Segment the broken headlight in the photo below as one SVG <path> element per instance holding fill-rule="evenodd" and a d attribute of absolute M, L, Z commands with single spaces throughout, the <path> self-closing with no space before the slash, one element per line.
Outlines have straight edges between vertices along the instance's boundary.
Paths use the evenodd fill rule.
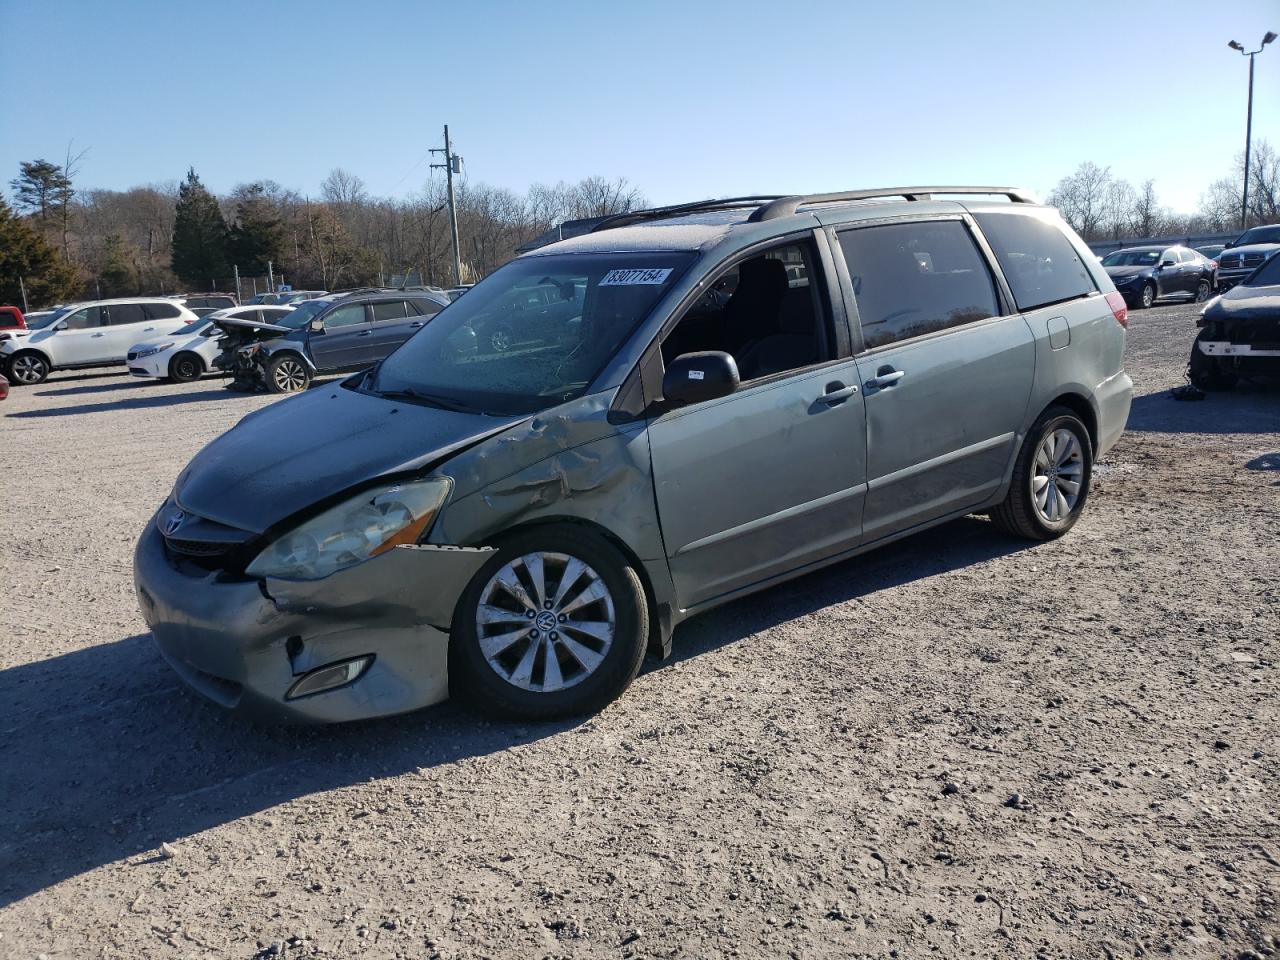
<path fill-rule="evenodd" d="M 306 521 L 269 544 L 247 567 L 246 572 L 252 576 L 302 580 L 320 579 L 374 557 L 399 545 L 416 543 L 428 528 L 447 498 L 451 484 L 445 478 L 402 483 L 366 491 L 343 502 Z"/>

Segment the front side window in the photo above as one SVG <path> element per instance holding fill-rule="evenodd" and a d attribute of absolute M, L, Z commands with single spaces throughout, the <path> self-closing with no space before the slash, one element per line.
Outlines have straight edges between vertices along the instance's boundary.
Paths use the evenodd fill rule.
<path fill-rule="evenodd" d="M 75 310 L 66 317 L 67 328 L 71 330 L 83 330 L 103 325 L 102 307 L 94 306 Z"/>
<path fill-rule="evenodd" d="M 1089 295 L 1097 291 L 1094 281 L 1060 226 L 1033 216 L 1013 213 L 979 213 L 974 216 L 988 240 L 1004 272 L 1019 308 L 1025 311 Z M 1111 264 L 1104 260 L 1104 265 L 1140 265 L 1157 263 L 1159 251 L 1144 252 L 1142 263 Z"/>
<path fill-rule="evenodd" d="M 892 224 L 845 231 L 838 235 L 849 272 L 867 350 L 995 316 L 1000 312 L 991 274 L 964 222 L 957 220 Z"/>
<path fill-rule="evenodd" d="M 831 340 L 827 335 L 827 311 L 811 242 L 807 241 L 782 245 L 737 263 L 714 280 L 706 293 L 691 305 L 662 343 L 664 365 L 682 354 L 705 351 L 723 351 L 733 356 L 743 382 L 759 379 L 831 359 Z"/>
<path fill-rule="evenodd" d="M 326 329 L 335 329 L 365 322 L 365 308 L 363 304 L 349 304 L 337 308 L 324 317 L 324 325 Z"/>
<path fill-rule="evenodd" d="M 1280 225 L 1268 225 L 1250 228 L 1236 240 L 1235 245 L 1240 246 L 1265 243 L 1280 243 Z"/>
<path fill-rule="evenodd" d="M 532 413 L 581 396 L 609 361 L 698 256 L 692 252 L 658 251 L 630 253 L 594 253 L 533 255 L 516 259 L 478 284 L 388 357 L 367 389 L 442 406 L 502 414 Z"/>

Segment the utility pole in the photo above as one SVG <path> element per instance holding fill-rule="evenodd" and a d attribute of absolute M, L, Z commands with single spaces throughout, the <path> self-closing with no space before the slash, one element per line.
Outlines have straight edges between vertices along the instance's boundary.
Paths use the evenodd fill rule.
<path fill-rule="evenodd" d="M 1250 171 L 1254 65 L 1255 56 L 1267 45 L 1277 38 L 1277 33 L 1269 31 L 1265 34 L 1259 49 L 1247 53 L 1241 44 L 1234 40 L 1229 42 L 1228 46 L 1249 58 L 1249 68 L 1245 157 L 1244 168 L 1244 179 L 1240 223 L 1241 230 L 1247 229 L 1249 182 Z"/>
<path fill-rule="evenodd" d="M 239 275 L 238 264 L 233 265 L 234 271 L 234 279 L 237 301 L 242 300 L 240 273 Z"/>
<path fill-rule="evenodd" d="M 454 265 L 454 286 L 461 285 L 461 268 L 459 238 L 453 176 L 461 171 L 461 158 L 452 152 L 448 124 L 444 128 L 444 149 L 432 148 L 430 153 L 444 153 L 444 163 L 429 165 L 434 169 L 443 167 L 446 171 L 448 204 L 449 209 Z"/>
<path fill-rule="evenodd" d="M 269 260 L 268 263 L 268 288 L 271 292 L 275 292 L 275 283 L 273 267 L 273 262 Z"/>
<path fill-rule="evenodd" d="M 24 280 L 22 276 L 19 276 L 20 289 L 23 303 L 23 310 L 24 314 L 30 312 L 26 293 Z"/>

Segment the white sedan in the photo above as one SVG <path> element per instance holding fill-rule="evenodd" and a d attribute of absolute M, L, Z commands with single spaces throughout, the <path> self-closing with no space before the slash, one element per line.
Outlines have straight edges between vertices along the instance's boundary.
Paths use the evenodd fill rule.
<path fill-rule="evenodd" d="M 213 359 L 219 354 L 219 328 L 212 324 L 215 319 L 232 318 L 254 322 L 275 323 L 292 312 L 293 307 L 275 306 L 244 306 L 215 311 L 185 326 L 165 337 L 136 344 L 128 350 L 126 361 L 129 371 L 133 376 L 166 379 L 178 382 L 190 382 L 198 379 L 210 370 Z"/>

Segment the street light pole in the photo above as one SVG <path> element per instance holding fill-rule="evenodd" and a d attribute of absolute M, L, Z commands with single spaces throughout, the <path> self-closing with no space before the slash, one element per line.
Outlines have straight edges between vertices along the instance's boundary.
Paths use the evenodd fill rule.
<path fill-rule="evenodd" d="M 1277 37 L 1276 33 L 1268 31 L 1265 35 L 1259 48 L 1251 52 L 1246 52 L 1241 44 L 1234 40 L 1229 42 L 1228 46 L 1249 58 L 1249 68 L 1245 156 L 1244 161 L 1244 179 L 1240 223 L 1241 231 L 1247 228 L 1249 182 L 1251 155 L 1251 137 L 1254 69 L 1254 60 L 1257 54 Z"/>

